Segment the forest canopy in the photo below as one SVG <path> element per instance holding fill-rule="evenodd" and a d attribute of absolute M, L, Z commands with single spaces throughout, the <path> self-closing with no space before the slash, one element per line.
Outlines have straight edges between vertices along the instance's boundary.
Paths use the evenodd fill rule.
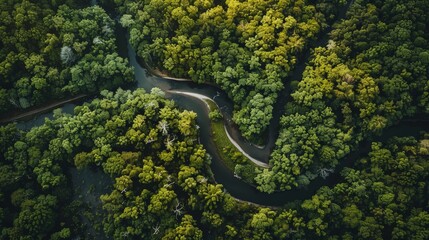
<path fill-rule="evenodd" d="M 273 239 L 429 239 L 429 133 L 404 133 L 405 137 L 379 137 L 390 127 L 409 118 L 407 123 L 426 122 L 429 111 L 429 41 L 428 22 L 429 2 L 424 0 L 403 1 L 335 0 L 312 1 L 210 0 L 101 0 L 102 6 L 88 7 L 89 1 L 57 0 L 4 0 L 0 4 L 0 111 L 7 114 L 12 108 L 27 111 L 48 101 L 84 93 L 98 94 L 85 103 L 74 107 L 72 114 L 56 109 L 40 124 L 31 121 L 29 130 L 16 123 L 0 126 L 0 239 L 214 239 L 268 240 Z M 201 137 L 211 137 L 212 132 L 201 136 L 196 112 L 180 108 L 170 98 L 172 93 L 159 88 L 126 90 L 117 87 L 133 82 L 133 70 L 125 56 L 118 55 L 117 21 L 128 30 L 130 43 L 147 65 L 174 77 L 191 78 L 194 82 L 215 84 L 225 91 L 234 103 L 234 120 L 246 139 L 260 140 L 272 117 L 274 104 L 280 100 L 286 103 L 277 139 L 268 167 L 262 170 L 238 163 L 234 177 L 252 178 L 250 183 L 269 199 L 270 193 L 298 188 L 299 194 L 281 200 L 284 206 L 263 206 L 238 199 L 228 193 L 229 186 L 219 184 L 211 168 L 212 161 L 222 161 L 214 151 L 212 156 L 200 142 Z M 224 118 L 213 101 L 209 117 L 222 131 Z M 224 156 L 233 162 L 245 162 L 245 155 L 232 149 L 224 149 Z M 289 76 L 309 50 L 311 55 L 301 76 Z M 322 41 L 323 32 L 329 30 L 329 41 L 321 47 L 312 48 Z M 345 20 L 336 21 L 346 8 Z"/>
<path fill-rule="evenodd" d="M 272 117 L 273 105 L 277 100 L 279 92 L 284 88 L 285 79 L 296 64 L 299 56 L 336 15 L 333 1 L 322 1 L 316 4 L 311 1 L 261 1 L 257 0 L 245 1 L 230 0 L 220 3 L 213 1 L 169 1 L 128 0 L 124 1 L 115 1 L 122 15 L 120 23 L 130 31 L 130 41 L 139 56 L 150 66 L 156 67 L 175 77 L 185 77 L 200 83 L 215 83 L 228 94 L 235 104 L 233 120 L 237 123 L 244 137 L 254 141 L 266 129 Z"/>
<path fill-rule="evenodd" d="M 56 111 L 53 119 L 28 131 L 20 130 L 13 124 L 0 127 L 1 152 L 0 204 L 1 239 L 70 239 L 94 234 L 90 229 L 95 226 L 96 231 L 103 231 L 107 238 L 122 239 L 126 237 L 144 239 L 255 239 L 325 239 L 329 236 L 334 239 L 358 237 L 362 239 L 427 239 L 429 223 L 427 208 L 427 179 L 429 171 L 429 135 L 423 135 L 419 138 L 393 138 L 385 143 L 373 142 L 370 153 L 356 162 L 353 167 L 342 170 L 339 182 L 330 187 L 323 187 L 313 196 L 277 209 L 243 203 L 235 200 L 224 190 L 223 186 L 215 183 L 208 170 L 210 158 L 202 146 L 196 142 L 197 132 L 194 113 L 177 109 L 172 101 L 164 99 L 156 90 L 149 94 L 140 89 L 133 92 L 119 89 L 115 93 L 103 91 L 100 98 L 76 107 L 73 115 Z M 93 192 L 85 193 L 101 199 L 98 205 L 89 206 L 82 199 L 73 197 L 79 187 L 73 185 L 70 173 L 74 168 L 82 170 L 88 168 L 107 174 L 113 180 L 103 183 L 109 185 L 107 192 L 100 196 Z M 102 220 L 90 215 L 94 210 Z"/>
<path fill-rule="evenodd" d="M 13 109 L 25 109 L 31 106 L 39 105 L 49 100 L 62 98 L 80 93 L 96 93 L 103 89 L 112 89 L 133 81 L 132 69 L 128 64 L 128 60 L 118 55 L 116 46 L 115 23 L 106 13 L 103 9 L 97 6 L 81 9 L 75 9 L 77 4 L 70 1 L 1 1 L 0 6 L 1 17 L 0 26 L 0 111 L 4 112 Z M 61 5 L 66 2 L 70 5 Z"/>
<path fill-rule="evenodd" d="M 332 172 L 336 165 L 363 140 L 379 134 L 385 129 L 404 118 L 427 114 L 429 107 L 429 68 L 424 55 L 429 52 L 427 23 L 429 8 L 429 3 L 425 1 L 411 1 L 406 4 L 402 4 L 396 1 L 379 1 L 375 2 L 359 0 L 354 2 L 347 13 L 347 18 L 334 26 L 330 34 L 331 38 L 326 47 L 316 48 L 297 88 L 291 95 L 293 100 L 286 105 L 286 112 L 280 121 L 281 127 L 276 147 L 271 156 L 272 171 L 258 177 L 259 189 L 269 192 L 278 189 L 289 189 L 293 186 L 301 186 L 306 184 L 316 176 Z"/>

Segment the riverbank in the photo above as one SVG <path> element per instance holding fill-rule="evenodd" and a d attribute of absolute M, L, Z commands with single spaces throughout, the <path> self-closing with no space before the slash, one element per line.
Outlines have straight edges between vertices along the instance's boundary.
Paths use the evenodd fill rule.
<path fill-rule="evenodd" d="M 232 121 L 226 122 L 225 126 L 227 126 L 228 137 L 233 140 L 234 145 L 244 151 L 238 143 L 237 139 L 240 139 L 241 142 L 245 142 L 249 145 L 258 149 L 262 151 L 266 150 L 267 148 L 271 149 L 273 144 L 270 144 L 270 136 L 272 128 L 271 129 L 269 125 L 260 135 L 262 139 L 260 143 L 255 143 L 250 141 L 242 136 L 240 131 L 238 130 L 238 126 Z M 164 72 L 157 68 L 153 68 L 151 65 L 144 61 L 138 56 L 136 56 L 138 64 L 144 66 L 144 67 L 150 75 L 161 78 L 181 82 L 189 82 L 196 83 L 190 79 L 184 78 L 179 78 L 171 77 L 170 73 L 164 71 Z M 218 84 L 210 82 L 205 82 L 204 85 L 212 86 L 222 91 L 222 88 Z M 261 162 L 263 167 L 267 167 L 264 161 L 256 160 Z M 213 101 L 217 96 L 217 95 L 213 96 Z"/>
<path fill-rule="evenodd" d="M 212 134 L 213 140 L 216 145 L 218 152 L 226 166 L 232 171 L 234 172 L 235 167 L 238 163 L 234 161 L 230 155 L 233 154 L 235 159 L 244 158 L 251 161 L 246 161 L 251 164 L 259 167 L 268 168 L 268 164 L 265 163 L 252 157 L 243 150 L 240 146 L 231 136 L 228 132 L 227 128 L 223 121 L 217 121 L 211 119 Z M 208 111 L 209 112 L 220 110 L 217 104 L 211 99 L 203 95 L 195 93 L 180 91 L 168 91 L 172 93 L 190 96 L 196 98 L 205 103 Z M 235 152 L 240 153 L 237 156 Z"/>
<path fill-rule="evenodd" d="M 89 96 L 86 94 L 81 94 L 74 97 L 72 97 L 62 100 L 44 104 L 45 105 L 37 106 L 28 109 L 6 114 L 0 117 L 0 123 L 3 124 L 20 120 L 24 120 L 32 117 L 35 115 L 47 112 L 51 110 L 62 106 L 68 103 L 72 103 L 77 102 L 84 99 Z"/>
<path fill-rule="evenodd" d="M 154 76 L 158 77 L 175 81 L 179 81 L 192 82 L 192 80 L 183 78 L 177 78 L 171 77 L 168 73 L 164 72 L 157 68 L 152 68 L 148 63 L 144 61 L 139 57 L 137 56 L 138 60 L 137 58 L 138 63 L 144 66 L 148 72 L 150 74 Z M 144 64 L 141 64 L 142 63 Z"/>

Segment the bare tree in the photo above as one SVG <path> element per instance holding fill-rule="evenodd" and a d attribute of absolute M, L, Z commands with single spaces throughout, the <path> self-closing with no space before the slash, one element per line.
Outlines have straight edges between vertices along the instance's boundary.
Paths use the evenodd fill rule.
<path fill-rule="evenodd" d="M 68 46 L 63 46 L 61 49 L 60 57 L 64 65 L 65 64 L 71 64 L 75 59 L 75 57 L 72 49 Z"/>
<path fill-rule="evenodd" d="M 318 174 L 324 179 L 330 175 L 330 174 L 334 172 L 334 169 L 330 168 L 319 168 L 318 170 Z"/>
<path fill-rule="evenodd" d="M 154 227 L 151 228 L 155 231 L 154 232 L 152 235 L 157 235 L 158 234 L 160 230 L 160 226 L 158 225 L 157 225 Z"/>
<path fill-rule="evenodd" d="M 121 192 L 121 194 L 127 193 L 126 192 L 126 190 L 128 189 L 124 188 Z"/>
<path fill-rule="evenodd" d="M 173 213 L 175 213 L 176 217 L 177 220 L 177 217 L 182 215 L 183 214 L 182 209 L 183 211 L 183 205 L 182 207 L 179 201 L 177 201 L 177 206 L 176 204 L 174 211 L 173 209 Z"/>
<path fill-rule="evenodd" d="M 159 122 L 158 126 L 160 130 L 161 130 L 163 135 L 167 135 L 168 133 L 168 123 L 164 120 L 163 120 Z"/>
<path fill-rule="evenodd" d="M 173 182 L 169 182 L 171 183 L 167 183 L 162 186 L 165 188 L 171 187 L 174 183 L 175 182 Z"/>
<path fill-rule="evenodd" d="M 166 188 L 171 186 L 176 182 L 172 181 L 171 175 L 168 175 L 167 178 L 167 183 L 162 186 L 165 188 Z"/>
<path fill-rule="evenodd" d="M 170 140 L 170 135 L 168 135 L 168 136 L 165 143 L 167 147 L 168 148 L 172 147 L 172 145 L 176 139 L 175 135 L 172 140 L 171 138 Z"/>

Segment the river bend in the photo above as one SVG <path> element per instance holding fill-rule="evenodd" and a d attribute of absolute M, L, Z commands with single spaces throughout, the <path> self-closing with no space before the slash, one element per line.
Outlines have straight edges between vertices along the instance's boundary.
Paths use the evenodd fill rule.
<path fill-rule="evenodd" d="M 198 84 L 188 81 L 176 81 L 171 78 L 166 78 L 149 75 L 145 68 L 140 65 L 137 59 L 136 54 L 126 38 L 125 30 L 118 26 L 116 33 L 120 55 L 129 58 L 130 65 L 134 66 L 134 71 L 137 84 L 131 89 L 144 88 L 148 93 L 154 86 L 166 92 L 166 98 L 174 100 L 180 108 L 191 110 L 197 113 L 197 122 L 200 127 L 200 141 L 212 157 L 211 169 L 217 182 L 223 185 L 228 192 L 234 197 L 241 200 L 268 206 L 282 206 L 290 202 L 310 198 L 321 186 L 332 186 L 340 180 L 339 171 L 345 167 L 351 167 L 358 158 L 367 154 L 370 150 L 370 140 L 359 144 L 359 150 L 352 153 L 340 162 L 334 173 L 325 179 L 317 178 L 304 188 L 278 192 L 270 194 L 260 192 L 254 187 L 238 179 L 225 165 L 217 152 L 216 146 L 211 138 L 211 130 L 207 104 L 200 98 L 208 98 L 214 100 L 219 107 L 226 120 L 225 128 L 236 146 L 247 156 L 260 166 L 267 166 L 268 160 L 278 133 L 278 121 L 282 111 L 278 111 L 278 115 L 273 117 L 268 132 L 265 146 L 261 147 L 251 144 L 242 138 L 238 129 L 231 121 L 233 105 L 225 92 L 211 85 L 205 84 Z M 392 136 L 417 136 L 421 130 L 429 130 L 429 124 L 425 121 L 417 121 L 409 122 L 403 121 L 399 125 L 386 129 L 382 136 L 372 139 L 380 141 Z M 41 115 L 29 121 L 19 123 L 18 126 L 24 130 L 43 123 L 45 117 L 52 117 L 52 113 Z M 304 69 L 304 62 L 296 67 L 292 75 L 298 80 Z M 63 112 L 73 113 L 73 104 L 68 104 L 63 108 Z M 327 41 L 325 36 L 318 44 L 322 44 Z M 276 103 L 275 110 L 284 105 Z"/>

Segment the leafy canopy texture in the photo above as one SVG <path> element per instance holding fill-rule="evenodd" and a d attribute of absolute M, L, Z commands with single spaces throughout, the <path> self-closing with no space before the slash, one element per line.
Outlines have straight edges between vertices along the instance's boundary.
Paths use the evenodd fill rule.
<path fill-rule="evenodd" d="M 105 232 L 97 237 L 151 239 L 325 239 L 329 236 L 340 239 L 356 237 L 363 239 L 427 239 L 429 222 L 426 196 L 429 167 L 429 135 L 424 135 L 419 138 L 394 138 L 383 143 L 377 142 L 372 143 L 370 153 L 357 161 L 353 167 L 343 169 L 338 183 L 330 187 L 323 187 L 313 196 L 277 209 L 253 205 L 236 201 L 209 177 L 208 165 L 211 158 L 197 141 L 196 115 L 192 112 L 178 110 L 172 101 L 163 98 L 160 90 L 156 89 L 149 95 L 142 90 L 126 91 L 120 89 L 115 92 L 103 91 L 100 98 L 76 107 L 72 116 L 55 110 L 54 118 L 28 131 L 19 130 L 12 124 L 0 127 L 0 220 L 2 224 L 0 235 L 2 239 L 64 239 L 91 236 L 97 232 Z M 80 192 L 86 180 L 106 188 L 103 192 L 94 191 Z M 85 178 L 76 178 L 72 176 L 76 168 L 91 173 Z"/>
<path fill-rule="evenodd" d="M 129 29 L 131 44 L 146 63 L 176 77 L 187 77 L 194 81 L 215 83 L 225 90 L 234 103 L 235 109 L 234 120 L 238 125 L 244 137 L 254 140 L 266 129 L 272 116 L 273 108 L 279 93 L 284 87 L 283 81 L 297 62 L 297 57 L 327 24 L 325 14 L 333 3 L 324 3 L 315 4 L 305 1 L 265 1 L 255 0 L 245 1 L 229 0 L 219 3 L 211 0 L 207 1 L 196 0 L 182 1 L 161 0 L 157 1 L 141 0 L 127 0 L 125 1 L 115 1 L 122 15 L 120 24 Z"/>
<path fill-rule="evenodd" d="M 49 100 L 62 98 L 80 93 L 95 93 L 102 89 L 111 89 L 133 81 L 132 70 L 128 65 L 128 60 L 121 57 L 116 53 L 116 39 L 113 31 L 115 24 L 102 8 L 96 6 L 82 9 L 73 9 L 76 4 L 65 1 L 68 5 L 59 6 L 59 1 L 45 1 L 26 0 L 22 1 L 1 1 L 0 6 L 1 19 L 0 27 L 0 111 L 4 112 L 13 109 L 24 109 L 35 105 L 39 105 Z"/>
<path fill-rule="evenodd" d="M 383 130 L 404 118 L 428 113 L 429 75 L 429 66 L 425 61 L 425 55 L 429 52 L 427 24 L 429 5 L 428 1 L 409 1 L 406 5 L 399 1 L 366 1 L 360 0 L 353 3 L 347 14 L 347 18 L 334 26 L 331 34 L 331 38 L 326 47 L 316 48 L 312 58 L 305 70 L 296 90 L 292 94 L 293 101 L 286 105 L 286 114 L 282 117 L 279 137 L 276 143 L 276 147 L 271 156 L 272 173 L 265 172 L 256 178 L 260 189 L 269 192 L 275 189 L 289 189 L 295 186 L 304 186 L 318 175 L 326 175 L 328 169 L 332 169 L 353 149 L 364 139 L 380 134 Z"/>

